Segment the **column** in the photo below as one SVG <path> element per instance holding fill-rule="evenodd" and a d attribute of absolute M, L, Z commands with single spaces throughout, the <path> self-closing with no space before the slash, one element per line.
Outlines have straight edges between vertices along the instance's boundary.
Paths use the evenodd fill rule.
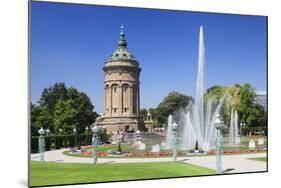
<path fill-rule="evenodd" d="M 129 109 L 129 114 L 132 115 L 133 115 L 133 88 L 130 84 L 128 90 L 129 94 L 129 98 L 128 96 L 129 100 L 129 105 L 128 103 Z"/>
<path fill-rule="evenodd" d="M 107 103 L 108 93 L 108 86 L 105 86 L 104 91 L 104 110 L 105 108 L 104 112 L 106 117 L 108 114 L 108 110 L 107 112 L 108 107 Z"/>
<path fill-rule="evenodd" d="M 139 116 L 140 108 L 140 99 L 139 86 L 137 88 L 137 95 L 136 93 L 137 99 L 137 103 L 136 101 L 137 107 L 136 112 L 137 116 Z"/>
<path fill-rule="evenodd" d="M 109 85 L 108 91 L 109 95 L 108 100 L 109 116 L 113 115 L 112 114 L 112 85 Z"/>
<path fill-rule="evenodd" d="M 118 105 L 119 113 L 117 114 L 122 115 L 123 113 L 123 94 L 122 85 L 118 85 L 118 95 L 119 103 Z"/>

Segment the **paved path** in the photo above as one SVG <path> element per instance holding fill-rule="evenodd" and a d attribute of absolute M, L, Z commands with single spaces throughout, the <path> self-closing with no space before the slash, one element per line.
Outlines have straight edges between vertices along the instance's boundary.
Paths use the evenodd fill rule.
<path fill-rule="evenodd" d="M 254 153 L 250 154 L 230 155 L 222 155 L 222 165 L 224 173 L 233 173 L 248 172 L 265 171 L 267 167 L 266 162 L 251 160 L 248 158 L 266 157 L 266 153 Z M 45 161 L 51 162 L 74 163 L 92 163 L 92 158 L 73 157 L 62 154 L 64 153 L 62 152 L 69 149 L 62 149 L 60 150 L 49 151 L 45 152 Z M 172 157 L 160 157 L 156 158 L 98 158 L 98 163 L 129 163 L 150 162 L 163 162 L 172 161 Z M 181 161 L 205 167 L 212 169 L 216 168 L 215 156 L 188 156 L 184 157 L 177 157 L 178 161 Z M 39 161 L 39 154 L 31 154 L 31 160 Z"/>

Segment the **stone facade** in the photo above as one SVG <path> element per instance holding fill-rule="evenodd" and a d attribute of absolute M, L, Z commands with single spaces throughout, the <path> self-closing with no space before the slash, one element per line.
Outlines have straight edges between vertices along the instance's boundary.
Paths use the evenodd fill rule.
<path fill-rule="evenodd" d="M 134 132 L 138 130 L 144 131 L 147 130 L 143 122 L 140 118 L 140 84 L 139 80 L 141 69 L 138 62 L 135 58 L 134 55 L 129 52 L 127 48 L 127 43 L 125 39 L 125 35 L 123 31 L 123 27 L 121 27 L 121 30 L 117 48 L 113 54 L 107 59 L 103 68 L 105 78 L 104 83 L 104 87 L 105 105 L 104 113 L 102 117 L 98 118 L 97 123 L 105 126 L 108 133 L 125 132 Z"/>

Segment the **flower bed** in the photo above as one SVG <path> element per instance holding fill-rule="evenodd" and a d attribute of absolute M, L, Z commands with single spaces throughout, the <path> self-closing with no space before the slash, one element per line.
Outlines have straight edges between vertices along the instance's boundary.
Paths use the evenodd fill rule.
<path fill-rule="evenodd" d="M 122 155 L 122 156 L 135 157 L 145 157 L 149 156 L 150 157 L 167 156 L 172 156 L 172 152 L 138 152 L 136 153 L 127 153 Z M 105 152 L 97 152 L 97 156 L 109 156 L 109 153 Z M 81 152 L 81 155 L 86 156 L 90 156 L 94 153 L 90 152 Z M 186 154 L 186 152 L 177 152 L 177 155 L 180 156 L 185 156 Z"/>
<path fill-rule="evenodd" d="M 122 156 L 131 157 L 160 157 L 171 156 L 174 154 L 171 152 L 143 152 L 139 151 L 141 152 L 134 152 L 126 153 L 122 154 Z M 263 152 L 267 151 L 267 149 L 227 149 L 223 151 L 223 154 L 231 154 L 248 153 L 252 153 Z M 87 151 L 87 149 L 91 149 L 93 147 L 90 145 L 88 146 L 83 146 L 84 150 L 82 150 L 80 154 L 83 156 L 91 156 L 93 155 L 92 151 Z M 108 156 L 115 156 L 107 152 L 97 152 L 97 156 L 105 157 Z M 183 151 L 177 151 L 177 156 L 186 156 L 187 154 L 187 152 Z M 213 155 L 215 154 L 215 150 L 211 150 L 204 154 Z M 104 144 L 101 146 L 109 146 L 113 144 L 111 144 Z"/>
<path fill-rule="evenodd" d="M 244 153 L 251 153 L 264 152 L 268 150 L 265 149 L 243 149 L 239 150 L 226 150 L 222 152 L 225 154 L 229 154 Z M 208 154 L 215 154 L 215 152 L 216 151 L 212 150 L 208 152 L 206 153 Z"/>
<path fill-rule="evenodd" d="M 81 152 L 81 155 L 85 156 L 89 156 L 93 155 L 93 152 Z M 106 152 L 97 152 L 97 156 L 108 156 L 108 153 Z"/>

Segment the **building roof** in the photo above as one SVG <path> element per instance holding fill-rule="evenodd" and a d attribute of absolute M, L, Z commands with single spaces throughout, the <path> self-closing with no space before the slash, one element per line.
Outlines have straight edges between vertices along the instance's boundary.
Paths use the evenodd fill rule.
<path fill-rule="evenodd" d="M 124 61 L 138 63 L 134 55 L 128 51 L 127 47 L 127 43 L 125 38 L 124 29 L 123 25 L 121 25 L 121 29 L 119 39 L 117 44 L 117 48 L 113 53 L 107 60 L 106 62 L 119 61 Z"/>

